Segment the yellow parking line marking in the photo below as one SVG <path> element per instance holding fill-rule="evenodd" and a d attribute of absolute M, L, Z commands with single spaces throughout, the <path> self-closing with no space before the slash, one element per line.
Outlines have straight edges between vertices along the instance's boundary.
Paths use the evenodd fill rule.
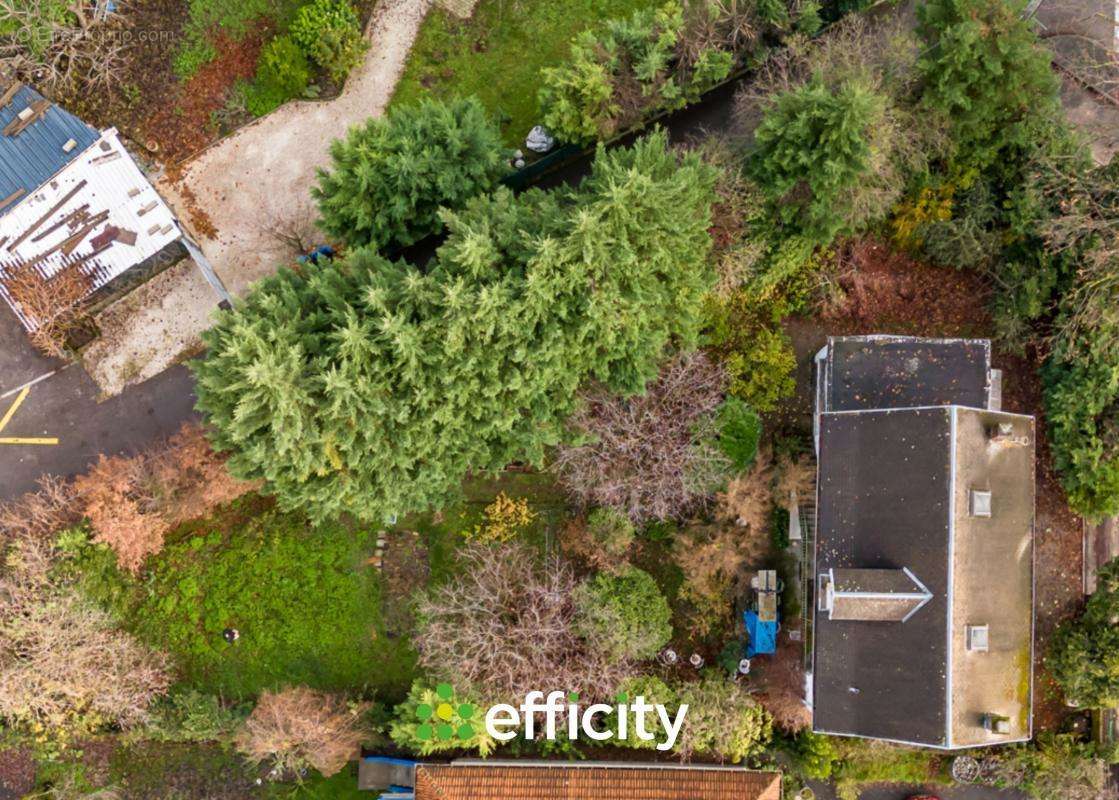
<path fill-rule="evenodd" d="M 54 437 L 0 437 L 0 445 L 58 445 L 58 439 Z M 26 386 L 20 392 L 12 404 L 0 420 L 0 431 L 4 430 L 30 392 L 30 386 Z"/>
<path fill-rule="evenodd" d="M 30 387 L 25 387 L 18 395 L 13 403 L 0 421 L 0 431 L 3 431 L 22 403 L 30 391 Z"/>

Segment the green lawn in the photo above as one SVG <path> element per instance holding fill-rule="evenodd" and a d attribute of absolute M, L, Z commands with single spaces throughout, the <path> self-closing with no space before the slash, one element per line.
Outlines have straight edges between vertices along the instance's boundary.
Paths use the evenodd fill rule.
<path fill-rule="evenodd" d="M 428 14 L 392 100 L 393 104 L 413 103 L 427 92 L 440 97 L 475 94 L 500 119 L 505 140 L 512 146 L 520 145 L 531 127 L 538 122 L 536 96 L 540 68 L 565 61 L 573 35 L 601 20 L 627 16 L 635 10 L 656 6 L 656 0 L 554 0 L 548 3 L 523 0 L 480 0 L 472 18 L 464 22 L 436 7 Z"/>
<path fill-rule="evenodd" d="M 172 532 L 166 549 L 148 562 L 140 580 L 125 577 L 105 563 L 108 556 L 102 549 L 85 554 L 86 588 L 116 610 L 123 623 L 150 644 L 174 654 L 185 682 L 199 689 L 237 699 L 255 696 L 261 689 L 300 684 L 328 690 L 372 690 L 383 699 L 396 699 L 406 692 L 415 670 L 415 656 L 406 640 L 385 637 L 380 614 L 381 576 L 367 561 L 375 549 L 376 530 L 338 523 L 312 528 L 301 514 L 280 514 L 259 498 L 248 498 L 210 519 L 189 523 Z M 226 627 L 238 629 L 241 638 L 231 646 L 221 636 Z"/>

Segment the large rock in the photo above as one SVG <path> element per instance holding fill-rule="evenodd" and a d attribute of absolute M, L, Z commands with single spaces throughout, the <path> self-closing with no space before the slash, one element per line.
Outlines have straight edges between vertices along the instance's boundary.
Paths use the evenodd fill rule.
<path fill-rule="evenodd" d="M 543 126 L 537 125 L 532 128 L 526 138 L 525 143 L 526 148 L 531 151 L 537 153 L 548 153 L 555 145 L 555 138 L 547 132 Z"/>

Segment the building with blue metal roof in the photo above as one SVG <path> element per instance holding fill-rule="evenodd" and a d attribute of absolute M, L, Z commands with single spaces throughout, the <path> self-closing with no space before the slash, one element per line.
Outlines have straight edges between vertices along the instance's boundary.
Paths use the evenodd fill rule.
<path fill-rule="evenodd" d="M 30 195 L 74 160 L 99 139 L 101 133 L 57 105 L 50 105 L 39 118 L 16 135 L 0 135 L 0 217 L 15 206 L 14 200 Z M 21 113 L 26 114 L 33 104 L 45 100 L 38 92 L 28 86 L 20 86 L 8 102 L 0 108 L 0 132 L 16 121 Z M 4 204 L 5 200 L 10 198 L 14 201 Z M 67 146 L 72 139 L 74 144 Z"/>

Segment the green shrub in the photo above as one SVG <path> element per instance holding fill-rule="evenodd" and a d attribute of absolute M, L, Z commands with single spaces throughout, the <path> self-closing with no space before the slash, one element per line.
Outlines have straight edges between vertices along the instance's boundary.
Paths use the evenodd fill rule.
<path fill-rule="evenodd" d="M 545 126 L 564 141 L 579 142 L 606 139 L 639 124 L 657 112 L 682 107 L 728 76 L 738 57 L 716 34 L 710 38 L 715 44 L 693 48 L 682 47 L 685 34 L 685 15 L 681 3 L 671 0 L 657 8 L 641 9 L 627 19 L 612 20 L 599 27 L 580 33 L 572 43 L 570 59 L 563 66 L 542 68 L 539 102 Z M 717 32 L 721 18 L 713 17 L 712 25 Z"/>
<path fill-rule="evenodd" d="M 261 50 L 254 82 L 246 89 L 246 106 L 249 112 L 258 117 L 269 113 L 291 99 L 304 96 L 310 79 L 310 70 L 305 56 L 297 44 L 289 36 L 278 36 L 271 41 Z"/>
<path fill-rule="evenodd" d="M 492 190 L 509 168 L 497 126 L 474 97 L 445 101 L 424 100 L 417 105 L 394 109 L 389 115 L 351 128 L 346 138 L 331 144 L 332 169 L 318 172 L 318 186 L 311 190 L 322 216 L 321 228 L 351 246 L 409 245 L 443 229 L 440 208 L 461 208 L 469 198 Z"/>
<path fill-rule="evenodd" d="M 1119 558 L 1111 561 L 1098 571 L 1098 589 L 1089 599 L 1082 615 L 1078 618 L 1061 623 L 1051 643 L 1046 665 L 1070 703 L 1089 708 L 1114 707 L 1119 705 L 1119 625 L 1115 624 L 1119 616 Z"/>
<path fill-rule="evenodd" d="M 240 41 L 260 20 L 269 19 L 284 22 L 291 0 L 209 0 L 188 0 L 188 16 L 182 32 L 182 41 L 173 58 L 173 69 L 180 80 L 186 80 L 193 76 L 199 68 L 213 60 L 217 54 L 214 42 L 215 32 L 220 32 L 235 41 Z"/>
<path fill-rule="evenodd" d="M 333 81 L 341 83 L 353 68 L 359 65 L 368 46 L 363 37 L 359 16 L 349 0 L 313 0 L 299 9 L 290 27 L 290 34 L 293 39 L 314 62 L 327 71 Z"/>
<path fill-rule="evenodd" d="M 790 516 L 788 509 L 780 505 L 774 505 L 770 513 L 770 536 L 772 544 L 778 552 L 788 548 L 791 542 L 789 535 Z"/>
<path fill-rule="evenodd" d="M 576 191 L 512 193 L 505 189 L 472 202 L 461 214 L 447 214 L 450 236 L 424 272 L 404 263 L 391 263 L 367 250 L 352 250 L 344 262 L 283 271 L 262 281 L 206 334 L 206 358 L 194 363 L 200 408 L 213 425 L 212 442 L 233 453 L 228 465 L 236 475 L 265 479 L 283 507 L 303 510 L 316 520 L 329 520 L 342 512 L 379 523 L 386 517 L 439 506 L 458 493 L 465 474 L 497 471 L 515 459 L 543 464 L 546 449 L 569 435 L 564 422 L 575 407 L 578 386 L 595 379 L 614 392 L 637 393 L 654 377 L 668 347 L 693 348 L 698 337 L 699 304 L 711 277 L 706 263 L 714 176 L 692 155 L 679 158 L 656 133 L 627 148 L 600 151 L 591 174 Z"/>
<path fill-rule="evenodd" d="M 737 397 L 730 397 L 725 400 L 719 410 L 719 447 L 730 460 L 737 471 L 743 471 L 752 465 L 756 456 L 762 429 L 760 418 L 749 406 Z"/>
<path fill-rule="evenodd" d="M 761 413 L 773 411 L 781 401 L 795 392 L 795 374 L 796 360 L 790 339 L 765 312 L 764 306 L 770 305 L 774 316 L 782 315 L 785 308 L 782 304 L 759 303 L 746 292 L 740 291 L 725 299 L 708 297 L 705 308 L 707 320 L 705 341 L 721 359 L 730 379 L 727 393 Z"/>
<path fill-rule="evenodd" d="M 805 778 L 816 780 L 826 780 L 830 778 L 839 756 L 836 746 L 832 738 L 825 735 L 815 733 L 810 730 L 803 730 L 793 740 L 789 751 L 794 760 L 794 769 Z"/>
<path fill-rule="evenodd" d="M 673 714 L 678 706 L 677 693 L 659 678 L 647 675 L 640 675 L 623 681 L 619 688 L 619 694 L 624 694 L 629 702 L 640 696 L 651 706 L 662 705 Z M 659 714 L 654 709 L 644 712 L 644 729 L 653 735 L 653 739 L 645 740 L 636 735 L 636 726 L 631 719 L 626 731 L 626 737 L 612 739 L 608 744 L 635 749 L 655 749 L 657 744 L 667 740 L 667 734 Z M 604 729 L 617 731 L 618 727 L 612 713 L 604 721 Z"/>
<path fill-rule="evenodd" d="M 591 541 L 603 554 L 604 560 L 619 564 L 623 562 L 626 554 L 635 539 L 635 526 L 628 516 L 612 508 L 604 507 L 591 511 L 587 518 L 587 528 Z"/>
<path fill-rule="evenodd" d="M 879 741 L 835 737 L 831 740 L 838 754 L 838 763 L 834 765 L 832 774 L 840 800 L 856 800 L 867 785 L 886 782 L 892 783 L 927 784 L 936 782 L 947 783 L 946 778 L 937 771 L 940 755 L 932 751 L 899 746 Z"/>
<path fill-rule="evenodd" d="M 425 757 L 440 752 L 467 750 L 476 751 L 481 758 L 489 755 L 497 748 L 497 742 L 488 734 L 484 722 L 486 709 L 492 702 L 474 696 L 457 692 L 448 683 L 433 687 L 420 679 L 413 683 L 407 698 L 395 709 L 389 732 L 392 741 L 409 752 Z"/>
<path fill-rule="evenodd" d="M 949 122 L 958 162 L 983 168 L 1012 156 L 1014 151 L 1033 149 L 1048 116 L 1057 104 L 1057 78 L 1051 70 L 1051 52 L 1039 43 L 1031 21 L 1023 14 L 1024 0 L 930 0 L 918 6 L 919 30 L 927 45 L 918 63 L 924 80 L 923 103 L 926 108 L 943 115 Z"/>
<path fill-rule="evenodd" d="M 1105 320 L 1076 337 L 1061 337 L 1042 369 L 1046 419 L 1054 466 L 1068 495 L 1069 504 L 1076 512 L 1091 518 L 1101 518 L 1119 513 L 1119 325 Z"/>
<path fill-rule="evenodd" d="M 677 750 L 686 756 L 699 755 L 718 758 L 737 763 L 761 753 L 772 739 L 772 719 L 769 713 L 751 697 L 746 687 L 713 671 L 708 671 L 700 681 L 680 685 L 677 690 L 679 703 L 689 705 L 688 714 L 677 743 Z"/>
<path fill-rule="evenodd" d="M 579 634 L 598 644 L 613 662 L 622 662 L 633 659 L 643 660 L 653 658 L 672 636 L 671 609 L 652 576 L 640 569 L 630 567 L 615 574 L 600 574 L 580 585 L 575 594 L 575 602 L 579 617 L 577 628 Z"/>
<path fill-rule="evenodd" d="M 752 157 L 752 173 L 766 196 L 777 219 L 817 243 L 827 245 L 839 234 L 852 229 L 845 201 L 847 196 L 872 169 L 872 137 L 884 118 L 886 99 L 859 83 L 851 80 L 835 88 L 826 85 L 822 77 L 816 75 L 809 82 L 773 97 L 755 133 L 756 149 Z"/>
<path fill-rule="evenodd" d="M 227 706 L 215 695 L 202 693 L 192 688 L 180 688 L 172 692 L 152 709 L 151 719 L 142 732 L 145 738 L 161 741 L 188 742 L 227 741 L 248 713 L 248 708 Z"/>
<path fill-rule="evenodd" d="M 1055 734 L 1043 731 L 1035 742 L 1008 749 L 1003 757 L 1002 770 L 1008 776 L 998 782 L 1021 790 L 1035 800 L 1098 800 L 1109 796 L 1107 789 L 1111 773 L 1106 760 L 1101 757 L 1094 745 L 1080 741 L 1076 734 Z"/>

